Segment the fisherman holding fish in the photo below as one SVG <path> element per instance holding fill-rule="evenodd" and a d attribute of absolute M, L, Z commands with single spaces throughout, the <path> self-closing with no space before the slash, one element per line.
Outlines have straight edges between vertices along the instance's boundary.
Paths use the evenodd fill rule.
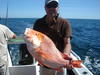
<path fill-rule="evenodd" d="M 68 21 L 67 20 L 60 17 L 59 16 L 58 10 L 59 8 L 59 1 L 57 0 L 45 0 L 45 7 L 46 15 L 42 18 L 38 19 L 35 23 L 33 29 L 41 32 L 45 34 L 51 39 L 52 39 L 52 40 L 56 46 L 59 51 L 70 56 L 69 57 L 71 60 L 70 54 L 71 50 L 71 46 L 70 41 L 72 35 L 71 32 L 71 27 Z M 50 69 L 47 67 L 43 66 L 42 69 L 42 75 L 54 75 L 54 71 Z M 67 66 L 67 68 L 71 68 L 71 65 L 70 64 L 66 64 Z M 69 61 L 68 59 L 67 61 Z"/>

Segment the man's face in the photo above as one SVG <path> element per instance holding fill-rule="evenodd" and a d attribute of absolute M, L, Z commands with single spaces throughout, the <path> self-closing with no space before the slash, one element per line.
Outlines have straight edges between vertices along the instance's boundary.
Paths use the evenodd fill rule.
<path fill-rule="evenodd" d="M 46 12 L 48 16 L 56 16 L 58 12 L 58 7 L 56 8 L 47 8 L 46 6 Z"/>
<path fill-rule="evenodd" d="M 58 5 L 53 3 L 51 3 L 47 5 L 46 4 L 45 9 L 48 17 L 49 16 L 57 16 L 58 12 Z"/>

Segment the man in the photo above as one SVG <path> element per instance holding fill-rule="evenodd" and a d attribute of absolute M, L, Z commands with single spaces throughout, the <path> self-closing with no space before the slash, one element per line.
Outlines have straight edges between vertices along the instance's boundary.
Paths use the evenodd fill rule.
<path fill-rule="evenodd" d="M 34 29 L 41 32 L 45 34 L 52 39 L 52 40 L 55 44 L 56 46 L 59 50 L 60 51 L 63 53 L 70 55 L 71 49 L 70 38 L 71 40 L 71 30 L 70 25 L 67 20 L 63 19 L 64 18 L 59 17 L 58 10 L 59 3 L 58 0 L 46 0 L 45 3 L 45 7 L 46 15 L 42 18 L 38 19 L 35 23 L 33 29 Z M 54 75 L 54 72 L 46 67 L 45 66 L 42 70 L 42 75 Z M 67 64 L 66 63 L 68 69 L 69 68 L 70 68 L 71 65 Z"/>
<path fill-rule="evenodd" d="M 0 23 L 0 75 L 1 75 L 1 73 L 3 73 L 2 69 L 4 69 L 5 70 L 6 68 L 7 62 L 8 64 L 7 59 L 7 49 L 8 51 L 7 45 L 7 41 L 13 38 L 16 38 L 16 35 L 7 27 L 1 24 Z"/>

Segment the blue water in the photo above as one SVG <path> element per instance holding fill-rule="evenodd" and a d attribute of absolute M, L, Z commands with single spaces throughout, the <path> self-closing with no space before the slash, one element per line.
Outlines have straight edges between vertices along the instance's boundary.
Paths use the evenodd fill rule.
<path fill-rule="evenodd" d="M 72 31 L 73 37 L 71 41 L 72 46 L 72 50 L 76 52 L 81 58 L 84 62 L 84 63 L 94 74 L 95 75 L 100 75 L 100 20 L 86 19 L 69 19 L 70 24 L 71 22 L 72 27 Z M 7 26 L 14 32 L 18 35 L 23 35 L 23 34 L 25 30 L 25 28 L 29 27 L 32 28 L 34 23 L 36 19 L 34 18 L 14 18 L 12 19 L 8 19 L 8 23 Z M 15 65 L 19 64 L 18 63 L 19 57 L 19 45 L 10 45 L 10 50 L 12 57 L 14 66 Z M 5 24 L 5 20 L 3 18 L 0 22 L 0 23 Z"/>

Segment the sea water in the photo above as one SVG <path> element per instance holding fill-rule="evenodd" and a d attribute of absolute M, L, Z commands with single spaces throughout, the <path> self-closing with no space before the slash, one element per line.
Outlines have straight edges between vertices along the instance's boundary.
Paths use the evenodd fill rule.
<path fill-rule="evenodd" d="M 81 58 L 84 62 L 84 63 L 94 74 L 95 75 L 100 75 L 100 20 L 88 19 L 68 19 L 71 25 L 72 29 L 72 38 L 71 42 L 72 46 L 72 50 L 76 52 Z M 34 23 L 36 20 L 36 18 L 9 18 L 6 22 L 6 23 L 5 22 L 5 19 L 0 20 L 1 25 L 2 24 L 8 24 L 7 25 L 8 27 L 19 36 L 22 35 L 23 35 L 24 32 L 27 27 L 32 28 L 33 28 L 34 24 Z M 19 45 L 11 45 L 9 46 L 10 50 L 10 53 L 12 57 L 13 64 L 16 65 L 17 65 L 19 60 L 20 60 L 19 57 Z"/>

